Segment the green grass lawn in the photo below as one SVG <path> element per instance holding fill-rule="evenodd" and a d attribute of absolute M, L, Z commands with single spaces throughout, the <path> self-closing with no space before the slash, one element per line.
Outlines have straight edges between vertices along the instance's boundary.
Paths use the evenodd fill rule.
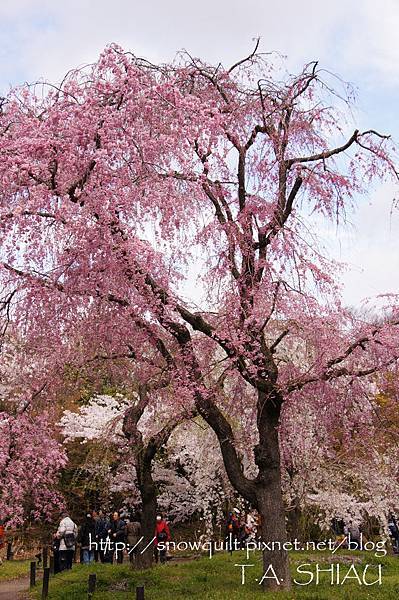
<path fill-rule="evenodd" d="M 235 552 L 232 556 L 225 554 L 218 554 L 213 559 L 203 558 L 184 563 L 170 561 L 169 564 L 157 566 L 149 571 L 137 572 L 131 570 L 128 565 L 75 565 L 72 571 L 59 574 L 51 578 L 49 600 L 61 600 L 86 599 L 88 574 L 93 572 L 97 573 L 97 589 L 93 600 L 111 599 L 116 600 L 136 597 L 134 591 L 137 585 L 145 584 L 145 600 L 188 600 L 192 598 L 203 600 L 255 600 L 263 598 L 326 600 L 337 598 L 345 600 L 376 599 L 395 600 L 399 599 L 399 558 L 395 556 L 376 558 L 368 553 L 351 553 L 355 557 L 357 572 L 362 573 L 364 564 L 382 565 L 382 584 L 368 587 L 351 582 L 331 586 L 327 574 L 320 576 L 321 580 L 319 585 L 295 586 L 291 592 L 262 594 L 256 579 L 261 578 L 262 570 L 259 554 L 247 561 L 243 552 Z M 297 565 L 309 562 L 314 573 L 317 561 L 320 565 L 331 557 L 325 553 L 312 554 L 304 553 L 291 553 L 291 561 L 293 576 L 298 580 Z M 349 568 L 348 553 L 336 554 L 336 559 L 340 562 L 341 580 Z M 238 563 L 256 565 L 246 569 L 246 584 L 241 586 L 241 568 L 233 566 Z M 372 581 L 377 576 L 374 570 L 367 575 L 367 581 Z M 32 598 L 40 598 L 41 585 L 32 594 Z M 306 575 L 305 580 L 310 578 Z"/>
<path fill-rule="evenodd" d="M 4 560 L 0 567 L 0 581 L 13 579 L 29 575 L 30 567 L 30 560 L 16 560 L 8 561 Z"/>

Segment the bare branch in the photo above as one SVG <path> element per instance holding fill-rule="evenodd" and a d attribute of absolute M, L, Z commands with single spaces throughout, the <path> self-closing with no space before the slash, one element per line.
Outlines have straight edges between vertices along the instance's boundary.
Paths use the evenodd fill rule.
<path fill-rule="evenodd" d="M 244 63 L 248 61 L 251 61 L 256 54 L 257 51 L 260 43 L 260 37 L 256 38 L 256 42 L 255 47 L 251 54 L 244 58 L 238 61 L 234 64 L 228 69 L 228 73 L 230 73 L 239 66 Z"/>

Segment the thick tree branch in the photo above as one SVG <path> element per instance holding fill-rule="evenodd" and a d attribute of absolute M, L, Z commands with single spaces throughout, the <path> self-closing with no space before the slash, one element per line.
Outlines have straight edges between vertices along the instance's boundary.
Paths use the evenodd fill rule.
<path fill-rule="evenodd" d="M 399 360 L 399 356 L 395 355 L 383 363 L 362 369 L 351 369 L 346 367 L 342 367 L 338 369 L 326 369 L 322 374 L 300 379 L 298 381 L 290 383 L 286 386 L 284 388 L 287 393 L 290 393 L 294 391 L 299 391 L 307 385 L 321 381 L 332 381 L 342 377 L 359 378 L 368 376 L 381 371 Z"/>
<path fill-rule="evenodd" d="M 287 159 L 286 161 L 287 168 L 290 168 L 293 164 L 300 163 L 311 162 L 320 160 L 324 160 L 332 156 L 339 154 L 343 152 L 351 146 L 357 140 L 360 135 L 359 130 L 355 130 L 351 137 L 350 137 L 346 143 L 341 146 L 319 153 L 310 156 L 304 157 L 299 157 Z"/>

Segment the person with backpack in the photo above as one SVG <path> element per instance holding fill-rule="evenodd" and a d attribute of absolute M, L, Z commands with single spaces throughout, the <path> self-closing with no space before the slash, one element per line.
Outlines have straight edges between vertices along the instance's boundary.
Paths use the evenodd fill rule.
<path fill-rule="evenodd" d="M 87 513 L 86 518 L 81 528 L 79 533 L 78 540 L 80 544 L 83 552 L 82 556 L 82 560 L 83 564 L 88 564 L 94 561 L 95 528 L 95 522 L 91 514 L 92 513 Z"/>
<path fill-rule="evenodd" d="M 171 538 L 169 526 L 165 518 L 161 515 L 157 515 L 156 519 L 156 523 L 154 537 L 155 538 L 154 543 L 155 546 L 154 549 L 155 560 L 157 564 L 159 558 L 161 563 L 166 563 L 166 553 L 167 549 L 166 545 L 170 540 Z M 157 547 L 160 542 L 161 544 L 160 548 Z"/>
<path fill-rule="evenodd" d="M 68 512 L 64 512 L 57 531 L 56 535 L 60 541 L 59 551 L 60 563 L 60 570 L 71 569 L 76 546 L 78 527 L 69 516 Z"/>

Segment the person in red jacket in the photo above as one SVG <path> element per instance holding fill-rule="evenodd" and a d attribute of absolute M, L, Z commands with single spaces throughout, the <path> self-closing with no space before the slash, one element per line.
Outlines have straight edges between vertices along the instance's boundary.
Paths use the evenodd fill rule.
<path fill-rule="evenodd" d="M 158 564 L 158 558 L 162 564 L 166 562 L 166 552 L 167 548 L 166 544 L 170 541 L 171 537 L 169 527 L 167 522 L 163 516 L 157 514 L 156 520 L 156 524 L 154 536 L 155 538 L 154 543 L 155 547 L 154 550 L 155 560 Z"/>

